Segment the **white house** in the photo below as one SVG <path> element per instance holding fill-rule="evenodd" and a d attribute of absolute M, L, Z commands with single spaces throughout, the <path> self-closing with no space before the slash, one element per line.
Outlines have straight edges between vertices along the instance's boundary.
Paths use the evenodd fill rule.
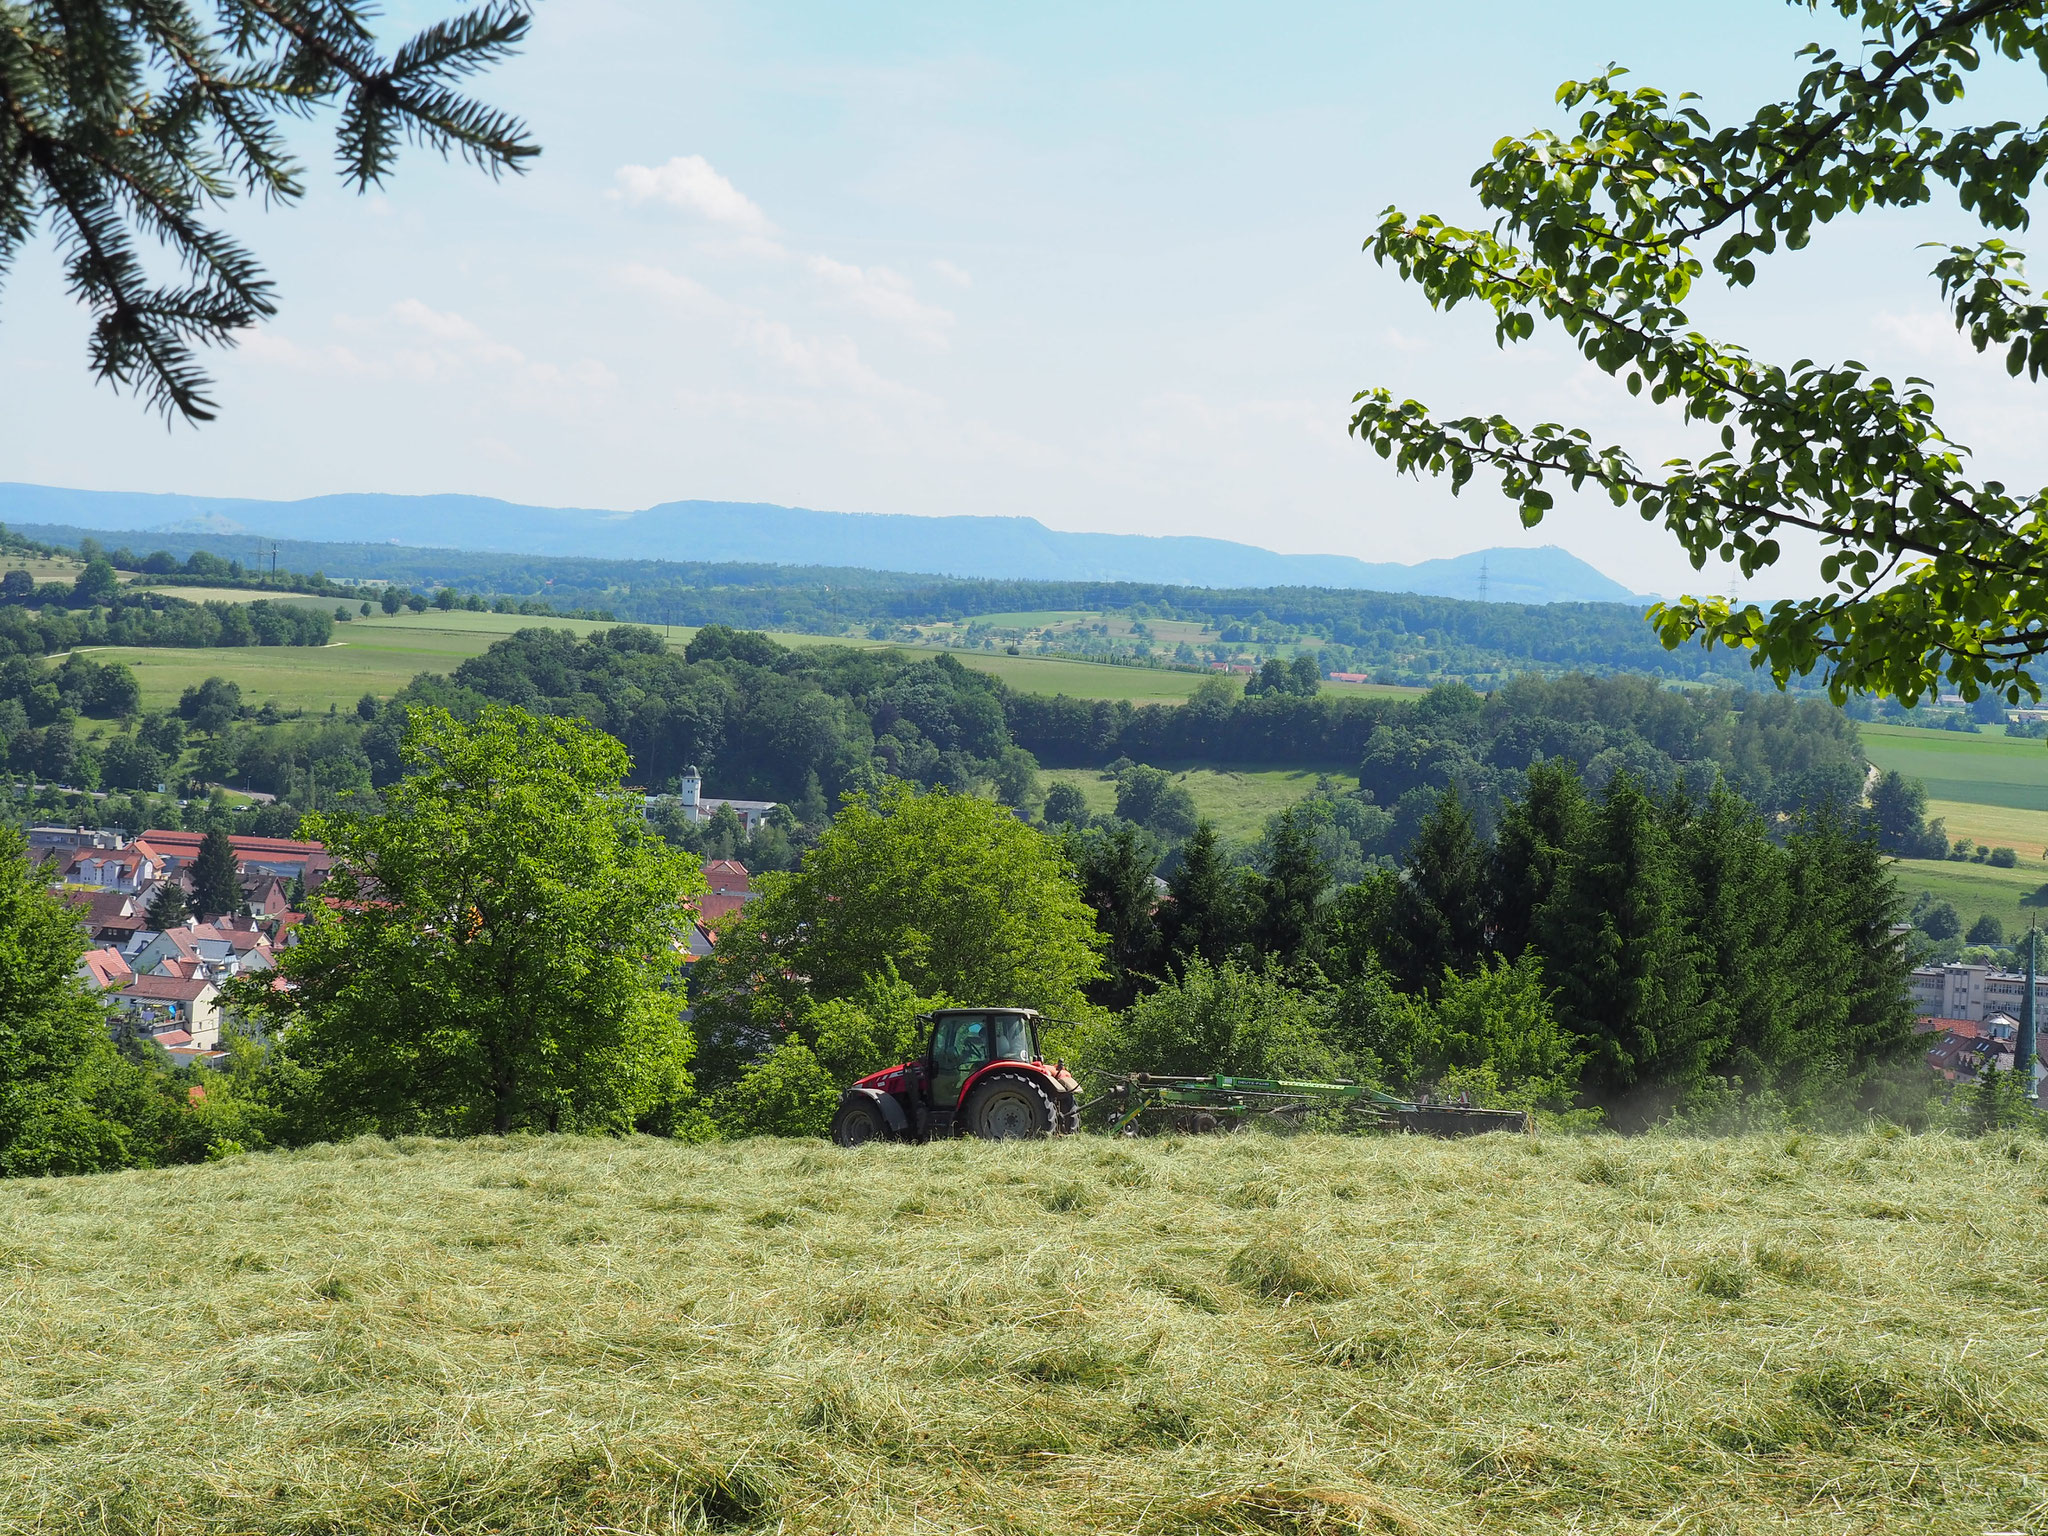
<path fill-rule="evenodd" d="M 720 806 L 730 807 L 737 816 L 743 829 L 750 832 L 761 826 L 778 802 L 741 799 L 703 797 L 701 772 L 695 765 L 687 768 L 679 783 L 679 793 L 674 796 L 660 795 L 643 797 L 643 814 L 651 821 L 662 805 L 677 803 L 685 820 L 693 824 L 710 819 Z"/>

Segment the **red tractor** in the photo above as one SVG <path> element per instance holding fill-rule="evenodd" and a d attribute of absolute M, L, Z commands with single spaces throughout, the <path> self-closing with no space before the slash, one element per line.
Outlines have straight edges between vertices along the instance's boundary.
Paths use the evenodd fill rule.
<path fill-rule="evenodd" d="M 1079 1130 L 1078 1085 L 1061 1064 L 1048 1064 L 1039 1049 L 1039 1014 L 1024 1008 L 943 1009 L 929 1016 L 932 1031 L 923 1057 L 867 1075 L 846 1090 L 831 1126 L 832 1139 L 844 1148 L 875 1140 L 924 1141 L 934 1137 L 968 1134 L 989 1140 L 1040 1137 Z"/>

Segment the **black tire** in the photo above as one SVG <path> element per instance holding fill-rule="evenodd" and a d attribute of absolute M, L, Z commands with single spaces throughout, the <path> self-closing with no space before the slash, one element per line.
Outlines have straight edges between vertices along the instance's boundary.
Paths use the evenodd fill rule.
<path fill-rule="evenodd" d="M 879 1109 L 871 1102 L 863 1098 L 854 1097 L 844 1100 L 835 1115 L 831 1127 L 831 1138 L 839 1147 L 850 1148 L 870 1142 L 890 1139 L 889 1127 Z"/>
<path fill-rule="evenodd" d="M 1054 1135 L 1061 1118 L 1053 1095 L 1039 1078 L 1023 1072 L 1002 1071 L 984 1078 L 976 1087 L 965 1108 L 964 1125 L 974 1135 L 984 1140 L 1033 1139 Z"/>

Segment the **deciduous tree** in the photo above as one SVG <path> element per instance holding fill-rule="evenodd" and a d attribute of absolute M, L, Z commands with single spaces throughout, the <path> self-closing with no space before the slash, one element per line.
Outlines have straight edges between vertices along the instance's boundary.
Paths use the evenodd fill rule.
<path fill-rule="evenodd" d="M 698 862 L 647 831 L 636 798 L 620 789 L 630 762 L 622 745 L 585 723 L 490 706 L 468 725 L 437 709 L 412 710 L 402 745 L 406 776 L 385 792 L 383 811 L 342 810 L 306 817 L 302 831 L 327 845 L 336 865 L 296 945 L 279 956 L 276 989 L 269 972 L 233 986 L 236 1005 L 269 1019 L 288 1059 L 310 1072 L 324 1133 L 360 1128 L 451 1133 L 623 1128 L 686 1092 L 692 1043 L 679 990 L 688 900 L 706 890 Z"/>
<path fill-rule="evenodd" d="M 922 793 L 894 780 L 875 793 L 852 795 L 793 874 L 763 877 L 763 892 L 723 935 L 696 998 L 699 1023 L 721 1034 L 720 1048 L 744 1056 L 773 1045 L 815 1001 L 861 996 L 888 965 L 920 996 L 944 995 L 977 1004 L 1033 1007 L 1068 1018 L 1084 1005 L 1083 989 L 1102 974 L 1101 936 L 1061 843 L 992 802 L 943 790 Z"/>
<path fill-rule="evenodd" d="M 1704 335 L 1686 305 L 1702 278 L 1741 290 L 1757 280 L 1760 258 L 1807 247 L 1817 227 L 1866 210 L 1924 204 L 1945 186 L 1982 234 L 1947 246 L 1932 271 L 1959 330 L 1977 350 L 1999 349 L 2009 372 L 2037 379 L 2048 366 L 2048 306 L 2032 292 L 2008 232 L 2025 227 L 2044 153 L 2038 129 L 1963 116 L 1956 106 L 1979 65 L 2048 71 L 2048 29 L 2039 0 L 1830 0 L 1863 34 L 1850 48 L 1815 48 L 1797 89 L 1743 121 L 1716 128 L 1693 96 L 1628 85 L 1620 68 L 1558 89 L 1574 126 L 1503 139 L 1472 182 L 1488 220 L 1469 229 L 1388 209 L 1367 247 L 1445 309 L 1470 301 L 1492 309 L 1501 345 L 1532 339 L 1542 321 L 1559 327 L 1593 366 L 1716 434 L 1711 451 L 1654 465 L 1565 423 L 1517 424 L 1497 414 L 1443 418 L 1383 387 L 1359 394 L 1352 430 L 1402 470 L 1448 476 L 1453 490 L 1490 473 L 1532 527 L 1550 511 L 1556 486 L 1590 487 L 1671 531 L 1697 568 L 1718 557 L 1751 576 L 1779 561 L 1786 529 L 1818 536 L 1824 593 L 1762 607 L 1702 594 L 1653 609 L 1663 640 L 1747 647 L 1781 684 L 1819 668 L 1836 697 L 1868 689 L 1914 701 L 1948 681 L 1964 695 L 2040 696 L 2030 669 L 2048 648 L 2048 496 L 1978 475 L 1938 421 L 1932 387 L 1858 362 L 1779 359 Z"/>
<path fill-rule="evenodd" d="M 0 825 L 0 1176 L 87 1172 L 122 1166 L 129 1160 L 127 1136 L 93 1107 L 95 1083 L 113 1065 L 102 1007 L 73 972 L 87 943 L 76 912 L 51 893 L 39 871 L 30 865 L 22 838 L 11 828 Z"/>

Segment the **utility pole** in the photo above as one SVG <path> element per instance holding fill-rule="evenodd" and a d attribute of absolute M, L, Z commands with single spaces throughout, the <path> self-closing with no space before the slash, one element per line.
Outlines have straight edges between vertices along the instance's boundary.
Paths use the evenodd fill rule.
<path fill-rule="evenodd" d="M 2015 1070 L 2021 1074 L 2020 1082 L 2022 1099 L 2031 1102 L 2035 1096 L 2035 1078 L 2034 1069 L 2038 1048 L 2036 988 L 2037 984 L 2037 956 L 2039 928 L 2029 927 L 2026 975 L 2014 1064 Z"/>
<path fill-rule="evenodd" d="M 1479 578 L 1478 600 L 1483 603 L 1488 601 L 1489 583 L 1489 557 L 1482 555 L 1482 566 Z"/>

